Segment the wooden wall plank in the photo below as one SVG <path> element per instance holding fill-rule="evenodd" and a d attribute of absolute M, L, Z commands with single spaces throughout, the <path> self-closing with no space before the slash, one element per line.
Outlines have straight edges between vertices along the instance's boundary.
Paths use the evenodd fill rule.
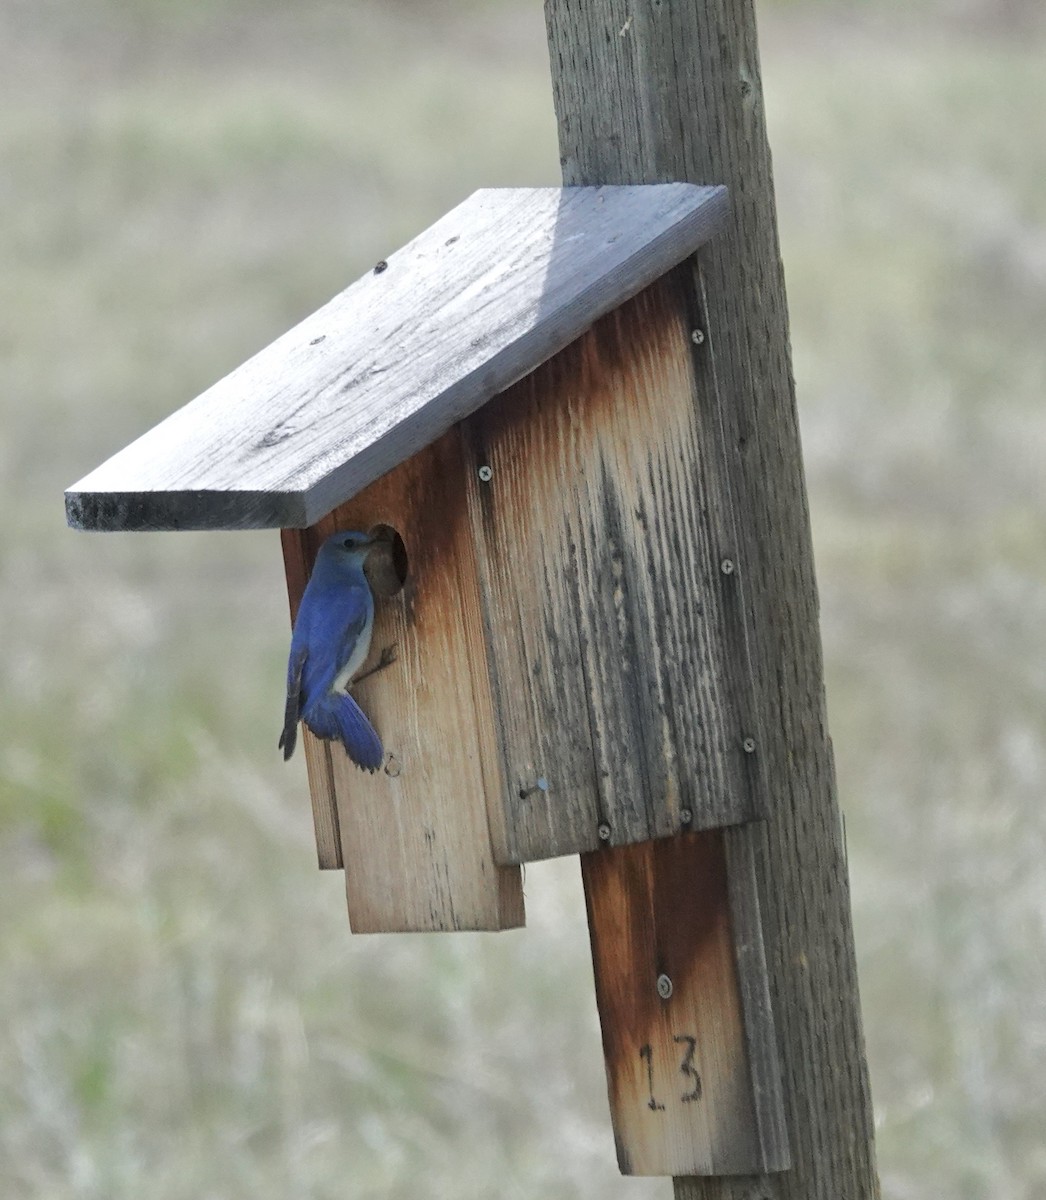
<path fill-rule="evenodd" d="M 67 520 L 77 529 L 144 530 L 306 526 L 427 445 L 458 421 L 575 339 L 584 329 L 704 244 L 726 218 L 728 206 L 724 189 L 670 183 L 649 188 L 483 189 L 261 352 L 70 488 L 66 494 Z"/>
<path fill-rule="evenodd" d="M 599 322 L 582 338 L 474 415 L 462 428 L 471 456 L 470 495 L 480 561 L 496 712 L 499 716 L 506 788 L 507 842 L 496 846 L 500 861 L 519 862 L 748 820 L 763 812 L 765 793 L 751 718 L 751 681 L 728 491 L 723 486 L 719 416 L 710 381 L 699 396 L 694 361 L 704 348 L 693 340 L 684 276 L 674 272 Z"/>
<path fill-rule="evenodd" d="M 773 1098 L 778 1112 L 769 1114 L 767 1096 L 757 1098 L 738 966 L 753 964 L 736 956 L 726 853 L 722 831 L 709 831 L 581 856 L 612 1115 L 620 1169 L 628 1175 L 730 1175 L 751 1174 L 788 1165 L 787 1145 L 776 1139 L 781 1128 L 780 1093 Z"/>
<path fill-rule="evenodd" d="M 353 766 L 338 743 L 328 744 L 352 931 L 375 932 L 511 928 L 524 923 L 520 870 L 494 864 L 487 795 L 500 796 L 500 773 L 482 633 L 482 618 L 465 495 L 464 464 L 457 434 L 445 436 L 306 531 L 311 557 L 325 537 L 339 529 L 370 529 L 379 524 L 391 526 L 404 540 L 408 558 L 407 583 L 395 597 L 378 598 L 371 658 L 375 662 L 385 646 L 396 646 L 396 661 L 353 691 L 382 738 L 389 763 L 373 776 Z"/>

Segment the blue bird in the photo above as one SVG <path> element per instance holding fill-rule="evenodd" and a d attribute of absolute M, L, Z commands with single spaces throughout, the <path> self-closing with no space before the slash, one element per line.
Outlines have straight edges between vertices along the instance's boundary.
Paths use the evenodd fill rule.
<path fill-rule="evenodd" d="M 384 750 L 375 729 L 346 688 L 354 681 L 369 652 L 374 622 L 374 599 L 362 565 L 378 539 L 363 533 L 344 530 L 329 537 L 321 546 L 294 623 L 287 673 L 287 697 L 284 728 L 278 743 L 288 761 L 295 750 L 299 718 L 318 738 L 341 741 L 352 762 L 371 773 L 383 764 Z M 365 676 L 393 661 L 391 647 L 381 655 L 381 662 Z"/>

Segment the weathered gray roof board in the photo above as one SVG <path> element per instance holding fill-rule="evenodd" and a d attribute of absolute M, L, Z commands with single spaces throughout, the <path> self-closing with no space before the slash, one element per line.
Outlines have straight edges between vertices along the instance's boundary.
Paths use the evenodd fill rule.
<path fill-rule="evenodd" d="M 726 189 L 671 182 L 637 187 L 481 189 L 387 260 L 212 387 L 74 485 L 66 493 L 66 516 L 71 526 L 91 530 L 235 529 L 307 526 L 419 450 L 581 335 L 593 322 L 641 290 L 707 242 L 727 218 Z"/>

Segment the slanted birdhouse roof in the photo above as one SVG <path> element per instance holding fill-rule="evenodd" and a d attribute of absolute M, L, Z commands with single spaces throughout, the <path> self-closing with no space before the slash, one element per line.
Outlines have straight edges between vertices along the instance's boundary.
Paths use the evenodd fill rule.
<path fill-rule="evenodd" d="M 74 485 L 66 493 L 67 521 L 76 528 L 96 530 L 228 529 L 307 526 L 421 449 L 580 336 L 588 327 L 694 252 L 720 228 L 728 211 L 725 188 L 672 183 L 634 187 L 482 189 L 295 327 Z"/>

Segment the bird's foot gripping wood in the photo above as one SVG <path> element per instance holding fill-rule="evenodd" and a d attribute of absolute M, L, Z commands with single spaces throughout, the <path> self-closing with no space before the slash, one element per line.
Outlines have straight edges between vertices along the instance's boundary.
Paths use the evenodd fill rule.
<path fill-rule="evenodd" d="M 352 682 L 353 686 L 387 668 L 397 661 L 396 645 L 392 644 L 383 648 L 378 661 L 375 665 L 358 675 Z"/>

